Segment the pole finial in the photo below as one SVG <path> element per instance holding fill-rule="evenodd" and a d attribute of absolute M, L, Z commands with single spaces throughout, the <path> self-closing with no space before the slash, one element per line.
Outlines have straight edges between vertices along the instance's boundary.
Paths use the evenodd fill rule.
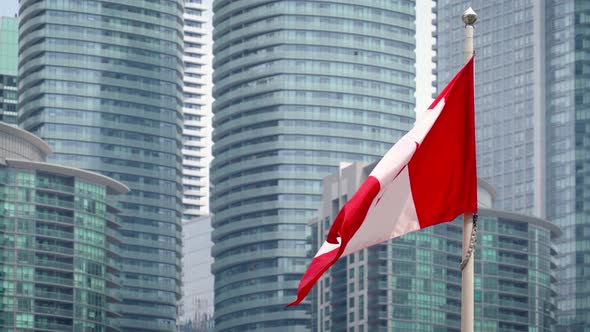
<path fill-rule="evenodd" d="M 466 26 L 467 25 L 474 25 L 477 20 L 478 17 L 476 13 L 472 8 L 473 7 L 470 7 L 463 13 L 462 18 L 462 19 Z"/>

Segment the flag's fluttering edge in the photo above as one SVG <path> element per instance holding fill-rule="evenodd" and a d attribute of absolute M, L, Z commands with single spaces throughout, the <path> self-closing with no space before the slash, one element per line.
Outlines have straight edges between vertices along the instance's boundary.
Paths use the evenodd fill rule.
<path fill-rule="evenodd" d="M 384 156 L 351 199 L 343 206 L 333 223 L 326 240 L 318 251 L 300 282 L 297 297 L 289 306 L 300 304 L 323 273 L 341 257 L 387 240 L 430 226 L 455 219 L 460 214 L 477 212 L 477 189 L 475 147 L 473 77 L 473 57 L 455 76 L 407 134 L 402 137 Z"/>

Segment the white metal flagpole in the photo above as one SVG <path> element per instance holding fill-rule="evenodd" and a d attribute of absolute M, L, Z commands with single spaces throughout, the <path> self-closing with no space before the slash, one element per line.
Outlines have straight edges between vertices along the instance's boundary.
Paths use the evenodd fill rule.
<path fill-rule="evenodd" d="M 474 219 L 473 214 L 464 214 L 463 219 L 463 257 L 461 265 L 462 275 L 462 290 L 461 313 L 461 332 L 474 332 L 474 249 L 475 239 L 473 235 Z M 465 58 L 465 62 L 469 61 L 474 53 L 473 42 L 473 38 L 474 24 L 477 20 L 477 15 L 470 6 L 464 13 L 462 17 L 465 27 L 465 49 L 464 54 Z"/>

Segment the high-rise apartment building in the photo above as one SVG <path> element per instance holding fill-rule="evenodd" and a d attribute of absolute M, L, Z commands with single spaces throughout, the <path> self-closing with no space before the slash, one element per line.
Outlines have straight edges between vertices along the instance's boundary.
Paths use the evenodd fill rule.
<path fill-rule="evenodd" d="M 209 268 L 213 260 L 211 254 L 211 218 L 209 214 L 209 166 L 211 161 L 212 103 L 212 0 L 185 0 L 184 25 L 184 100 L 183 111 L 184 115 L 183 138 L 183 231 L 183 295 L 179 310 L 179 324 L 181 331 L 212 332 L 213 320 L 213 277 Z"/>
<path fill-rule="evenodd" d="M 590 260 L 584 257 L 590 257 L 590 208 L 588 204 L 588 138 L 590 131 L 588 87 L 590 80 L 590 67 L 587 60 L 590 56 L 590 2 L 577 0 L 509 1 L 479 2 L 474 9 L 480 15 L 475 28 L 476 65 L 475 70 L 476 115 L 478 160 L 478 174 L 497 188 L 498 194 L 497 206 L 509 210 L 529 212 L 546 218 L 561 228 L 564 235 L 557 240 L 558 258 L 558 305 L 559 331 L 582 331 L 590 325 Z M 439 88 L 451 77 L 453 68 L 462 61 L 463 25 L 458 21 L 466 5 L 464 1 L 452 0 L 438 0 L 437 5 L 437 52 Z"/>
<path fill-rule="evenodd" d="M 416 78 L 416 117 L 419 118 L 422 112 L 428 109 L 433 100 L 436 90 L 436 79 L 434 74 L 433 49 L 432 51 L 434 25 L 433 23 L 434 15 L 433 10 L 434 2 L 431 0 L 416 0 L 416 33 Z"/>
<path fill-rule="evenodd" d="M 590 2 L 575 0 L 566 1 L 546 0 L 545 21 L 536 23 L 545 29 L 545 59 L 540 60 L 543 65 L 546 84 L 544 88 L 545 95 L 538 103 L 544 105 L 546 177 L 547 181 L 546 200 L 546 216 L 563 229 L 565 236 L 559 239 L 558 245 L 560 274 L 558 276 L 558 315 L 561 331 L 590 331 L 590 247 L 590 88 L 590 6 Z"/>
<path fill-rule="evenodd" d="M 341 259 L 323 275 L 312 291 L 312 331 L 386 332 L 431 331 L 459 332 L 461 328 L 461 279 L 460 262 L 462 250 L 462 219 L 415 232 L 357 252 Z M 555 299 L 556 252 L 549 240 L 562 234 L 557 227 L 545 220 L 490 208 L 494 193 L 487 183 L 479 181 L 478 195 L 480 230 L 475 257 L 474 330 L 478 332 L 501 331 L 529 331 L 548 332 L 555 331 Z M 316 252 L 325 239 L 333 221 L 340 209 L 364 181 L 374 166 L 355 163 L 324 179 L 321 213 L 312 223 L 312 252 Z"/>
<path fill-rule="evenodd" d="M 212 103 L 212 35 L 212 0 L 184 0 L 185 5 L 184 20 L 184 44 L 185 50 L 183 58 L 184 64 L 184 100 L 183 111 L 184 115 L 183 138 L 183 221 L 189 221 L 209 214 L 209 165 L 211 161 Z"/>
<path fill-rule="evenodd" d="M 213 272 L 215 276 L 215 331 L 306 331 L 310 329 L 310 301 L 285 311 L 282 306 L 294 300 L 299 281 L 308 264 L 309 219 L 315 216 L 320 203 L 321 178 L 337 170 L 341 161 L 372 161 L 383 155 L 414 123 L 415 1 L 290 1 L 216 0 L 214 4 L 214 118 L 211 208 L 213 214 Z"/>
<path fill-rule="evenodd" d="M 544 1 L 504 1 L 499 2 L 485 2 L 474 8 L 479 17 L 475 27 L 475 65 L 476 121 L 478 176 L 491 183 L 497 190 L 497 198 L 494 203 L 497 208 L 544 216 L 544 183 L 541 177 L 544 167 L 543 159 L 544 151 L 539 135 L 542 111 L 534 100 L 540 100 L 541 73 L 535 62 L 544 55 L 539 54 L 538 44 L 542 39 L 542 33 L 533 23 L 533 16 L 543 5 Z M 439 92 L 464 62 L 464 25 L 460 17 L 467 8 L 465 1 L 455 0 L 439 0 L 436 5 L 437 69 L 438 86 Z"/>
<path fill-rule="evenodd" d="M 21 0 L 19 15 L 19 125 L 47 141 L 55 152 L 48 160 L 55 163 L 91 170 L 111 177 L 128 185 L 132 191 L 118 200 L 121 243 L 118 250 L 122 260 L 120 303 L 113 308 L 122 316 L 114 323 L 123 331 L 171 331 L 176 328 L 177 304 L 181 294 L 181 226 L 182 180 L 183 22 L 184 0 L 135 0 L 120 2 L 96 0 L 49 0 L 45 1 Z"/>
<path fill-rule="evenodd" d="M 16 108 L 17 100 L 17 90 L 16 92 L 17 82 L 18 42 L 18 21 L 16 18 L 0 17 L 0 121 L 15 125 L 17 120 L 17 112 Z"/>
<path fill-rule="evenodd" d="M 112 206 L 112 196 L 125 193 L 130 189 L 121 183 L 99 174 L 45 162 L 47 154 L 51 152 L 49 145 L 28 132 L 0 122 L 0 308 L 0 331 L 114 331 L 113 318 L 118 317 L 112 304 L 120 301 L 117 273 L 121 271 L 120 256 L 117 245 L 120 241 L 116 233 L 120 226 L 115 217 L 117 209 Z"/>

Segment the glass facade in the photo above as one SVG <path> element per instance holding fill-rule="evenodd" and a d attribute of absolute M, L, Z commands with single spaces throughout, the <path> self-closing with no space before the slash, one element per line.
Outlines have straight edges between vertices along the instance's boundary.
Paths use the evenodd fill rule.
<path fill-rule="evenodd" d="M 0 17 L 0 121 L 11 124 L 16 124 L 17 118 L 17 112 L 16 108 L 17 98 L 17 84 L 16 80 L 17 72 L 18 50 L 18 21 L 16 18 Z"/>
<path fill-rule="evenodd" d="M 368 248 L 340 259 L 318 282 L 312 292 L 312 331 L 389 332 L 393 331 L 456 332 L 461 331 L 461 274 L 459 266 L 462 249 L 462 219 L 406 235 L 394 240 Z M 544 220 L 487 208 L 480 206 L 478 242 L 475 257 L 475 295 L 475 332 L 555 331 L 555 312 L 556 253 L 549 241 L 561 233 L 556 226 Z M 325 180 L 322 211 L 319 218 L 312 222 L 312 253 L 323 242 L 340 207 L 353 195 L 360 183 L 369 174 L 371 166 L 364 168 L 358 163 Z"/>
<path fill-rule="evenodd" d="M 99 332 L 112 330 L 112 319 L 118 315 L 113 311 L 112 304 L 120 301 L 118 289 L 120 283 L 114 274 L 120 271 L 119 254 L 117 248 L 119 242 L 115 234 L 119 226 L 113 217 L 116 210 L 107 202 L 107 187 L 69 176 L 38 171 L 0 167 L 0 252 L 2 256 L 0 267 L 0 295 L 2 310 L 0 314 L 0 330 L 21 331 L 52 330 L 67 331 L 95 331 Z"/>
<path fill-rule="evenodd" d="M 87 169 L 109 176 L 128 185 L 132 190 L 115 204 L 122 211 L 118 219 L 121 224 L 119 253 L 122 258 L 120 302 L 113 309 L 122 315 L 115 323 L 123 331 L 170 331 L 176 328 L 176 304 L 181 294 L 181 273 L 182 135 L 183 20 L 184 0 L 138 0 L 119 2 L 96 0 L 21 0 L 20 4 L 19 43 L 19 96 L 18 110 L 19 125 L 47 141 L 55 151 L 48 161 L 64 165 Z"/>
<path fill-rule="evenodd" d="M 561 331 L 590 331 L 590 206 L 588 197 L 590 193 L 589 176 L 590 144 L 588 140 L 590 133 L 590 102 L 588 86 L 590 80 L 590 22 L 587 18 L 590 14 L 590 3 L 583 1 L 547 1 L 546 11 L 547 79 L 546 85 L 547 123 L 547 217 L 563 229 L 565 236 L 558 240 L 559 263 L 558 314 Z"/>
<path fill-rule="evenodd" d="M 391 1 L 302 1 L 218 0 L 213 2 L 214 18 L 214 117 L 211 208 L 213 214 L 213 272 L 215 276 L 215 331 L 308 331 L 310 327 L 310 301 L 284 311 L 283 306 L 294 299 L 299 281 L 308 264 L 308 220 L 314 216 L 320 203 L 322 177 L 336 171 L 340 162 L 378 160 L 414 123 L 415 3 L 407 0 Z"/>
<path fill-rule="evenodd" d="M 520 0 L 516 1 L 482 2 L 475 9 L 479 16 L 476 26 L 476 117 L 478 133 L 478 174 L 493 184 L 498 190 L 498 206 L 510 210 L 529 212 L 545 217 L 563 230 L 564 236 L 556 240 L 558 253 L 558 307 L 559 331 L 586 331 L 590 325 L 590 265 L 585 257 L 590 255 L 590 239 L 588 195 L 588 152 L 589 114 L 588 82 L 590 78 L 588 66 L 590 29 L 590 3 L 582 0 L 550 0 L 542 1 Z M 446 0 L 437 2 L 438 58 L 439 86 L 443 84 L 456 62 L 461 60 L 460 51 L 463 38 L 462 24 L 457 23 L 465 5 L 465 1 Z"/>
<path fill-rule="evenodd" d="M 112 203 L 113 195 L 126 193 L 129 189 L 122 184 L 106 177 L 77 169 L 61 167 L 43 162 L 50 150 L 48 145 L 32 135 L 0 122 L 0 156 L 3 160 L 0 170 L 0 331 L 94 331 L 98 332 L 115 331 L 112 318 L 119 317 L 111 305 L 120 301 L 119 293 L 120 281 L 116 274 L 121 271 L 120 255 L 118 251 L 119 240 L 116 233 L 120 226 L 114 217 L 117 212 Z"/>
<path fill-rule="evenodd" d="M 497 189 L 497 198 L 494 203 L 496 208 L 544 216 L 535 209 L 535 196 L 540 194 L 535 188 L 535 168 L 543 167 L 541 162 L 535 162 L 542 156 L 535 146 L 536 142 L 534 130 L 535 102 L 534 80 L 535 46 L 533 16 L 535 1 L 527 0 L 504 0 L 491 2 L 481 2 L 474 8 L 479 17 L 475 27 L 474 47 L 476 52 L 475 71 L 475 96 L 478 176 L 492 184 Z M 440 92 L 464 62 L 464 25 L 460 17 L 467 8 L 466 2 L 461 0 L 440 0 L 436 4 L 437 56 L 437 88 Z"/>

